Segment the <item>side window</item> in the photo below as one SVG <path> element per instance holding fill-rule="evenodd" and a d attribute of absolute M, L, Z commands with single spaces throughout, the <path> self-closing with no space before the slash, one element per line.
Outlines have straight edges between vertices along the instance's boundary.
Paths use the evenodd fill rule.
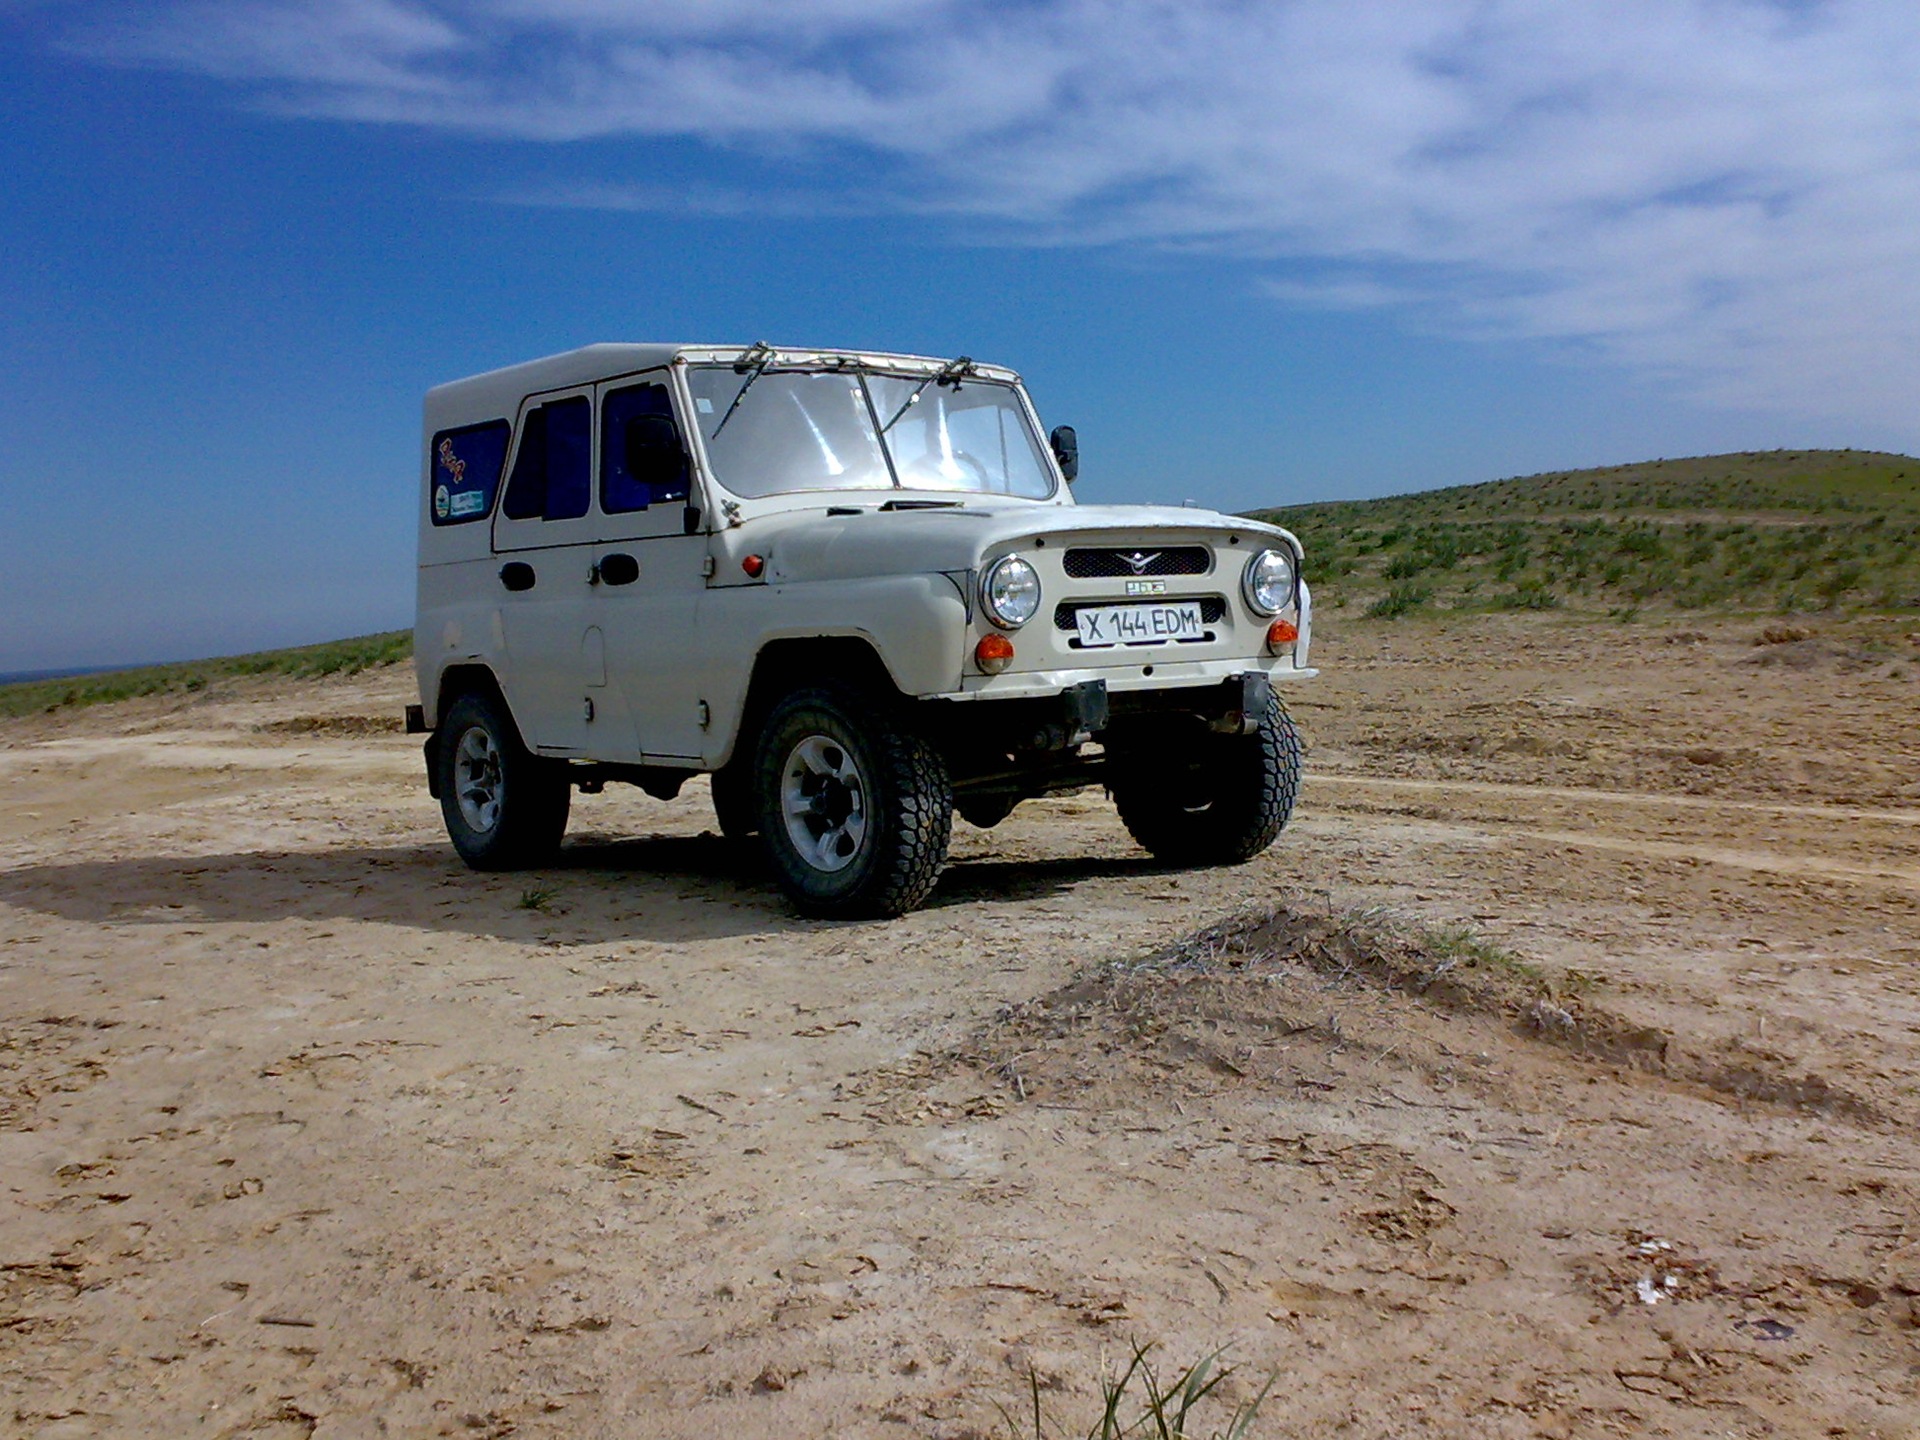
<path fill-rule="evenodd" d="M 668 391 L 662 384 L 641 384 L 608 392 L 602 402 L 601 507 L 608 514 L 645 510 L 654 504 L 684 502 L 689 496 L 689 465 L 685 449 L 674 422 Z"/>
<path fill-rule="evenodd" d="M 510 432 L 508 421 L 498 420 L 436 433 L 431 442 L 431 500 L 433 524 L 437 526 L 465 523 L 483 518 L 490 513 L 505 458 Z"/>
<path fill-rule="evenodd" d="M 591 488 L 591 402 L 583 395 L 549 403 L 527 412 L 520 447 L 508 485 L 503 508 L 508 519 L 576 519 L 587 512 Z"/>

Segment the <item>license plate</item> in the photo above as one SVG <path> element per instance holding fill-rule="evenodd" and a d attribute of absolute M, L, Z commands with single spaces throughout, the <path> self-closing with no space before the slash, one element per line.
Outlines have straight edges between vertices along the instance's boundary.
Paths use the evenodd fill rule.
<path fill-rule="evenodd" d="M 1075 612 L 1080 645 L 1085 648 L 1156 644 L 1203 638 L 1205 632 L 1199 602 L 1088 607 Z"/>

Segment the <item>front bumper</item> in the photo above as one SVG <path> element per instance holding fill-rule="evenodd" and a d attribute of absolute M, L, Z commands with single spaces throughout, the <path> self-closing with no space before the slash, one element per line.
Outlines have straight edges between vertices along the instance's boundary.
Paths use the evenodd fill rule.
<path fill-rule="evenodd" d="M 1220 734 L 1251 734 L 1268 708 L 1274 690 L 1266 671 L 1245 669 L 1203 685 L 1143 688 L 1112 694 L 1105 679 L 1084 679 L 1044 695 L 1002 697 L 1003 703 L 983 709 L 954 710 L 941 701 L 928 702 L 934 733 L 960 746 L 1036 754 L 1070 752 L 1089 741 L 1104 740 L 1110 731 L 1154 723 L 1156 717 L 1193 717 Z"/>
<path fill-rule="evenodd" d="M 962 677 L 960 690 L 939 697 L 958 702 L 1010 699 L 1039 699 L 1057 695 L 1082 684 L 1099 683 L 1111 695 L 1128 695 L 1144 692 L 1177 690 L 1221 684 L 1249 671 L 1264 675 L 1270 684 L 1279 685 L 1315 677 L 1319 671 L 1298 665 L 1290 655 L 1250 661 L 1245 656 L 1204 661 L 1156 660 L 1130 666 L 1012 672 L 994 676 L 969 674 Z"/>

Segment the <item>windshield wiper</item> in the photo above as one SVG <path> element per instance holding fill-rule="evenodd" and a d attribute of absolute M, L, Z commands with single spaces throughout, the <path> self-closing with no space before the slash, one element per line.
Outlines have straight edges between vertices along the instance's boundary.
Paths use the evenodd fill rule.
<path fill-rule="evenodd" d="M 715 439 L 738 408 L 746 393 L 768 368 L 776 353 L 766 342 L 760 341 L 749 347 L 734 364 L 733 368 L 736 374 L 747 374 L 746 378 L 727 410 L 709 436 L 709 440 Z"/>
<path fill-rule="evenodd" d="M 935 374 L 922 380 L 892 417 L 881 427 L 880 434 L 885 435 L 920 397 L 929 384 L 945 385 L 952 384 L 957 391 L 962 378 L 975 372 L 974 362 L 968 356 L 961 356 L 947 363 Z"/>

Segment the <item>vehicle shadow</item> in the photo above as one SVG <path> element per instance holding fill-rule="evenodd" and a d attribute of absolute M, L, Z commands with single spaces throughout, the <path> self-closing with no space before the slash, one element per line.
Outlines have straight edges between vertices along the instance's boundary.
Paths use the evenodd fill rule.
<path fill-rule="evenodd" d="M 105 925 L 357 921 L 507 940 L 576 943 L 630 939 L 670 941 L 777 932 L 805 926 L 726 840 L 706 834 L 570 842 L 550 867 L 485 875 L 466 869 L 444 843 L 101 860 L 31 865 L 0 873 L 0 903 L 67 919 Z"/>
<path fill-rule="evenodd" d="M 589 834 L 569 841 L 552 866 L 487 875 L 467 870 L 443 843 L 60 862 L 0 870 L 0 904 L 74 921 L 119 926 L 349 920 L 521 942 L 598 943 L 626 940 L 669 942 L 753 934 L 811 933 L 834 923 L 798 917 L 777 890 L 758 851 L 710 834 L 619 838 Z M 1067 893 L 1086 880 L 1147 876 L 1162 868 L 1145 856 L 1007 861 L 985 858 L 956 862 L 923 907 L 933 910 L 984 902 L 1028 901 Z"/>
<path fill-rule="evenodd" d="M 934 909 L 985 902 L 1028 901 L 1049 898 L 1070 892 L 1083 882 L 1104 879 L 1141 879 L 1174 871 L 1147 854 L 1120 857 L 1066 856 L 1042 860 L 1003 860 L 987 857 L 958 861 L 949 866 L 922 908 Z"/>

